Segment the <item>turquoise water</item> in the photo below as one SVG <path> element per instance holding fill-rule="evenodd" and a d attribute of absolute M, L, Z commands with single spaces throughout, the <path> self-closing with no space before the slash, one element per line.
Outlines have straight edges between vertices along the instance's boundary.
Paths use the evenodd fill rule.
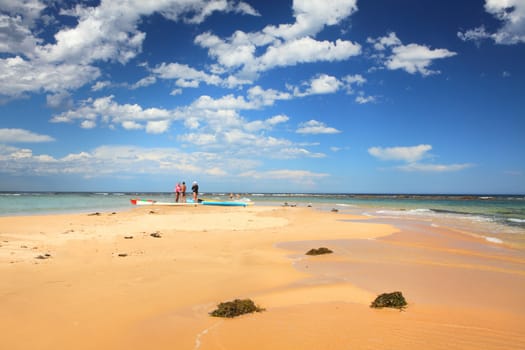
<path fill-rule="evenodd" d="M 434 225 L 444 225 L 477 232 L 496 243 L 502 240 L 525 241 L 525 196 L 521 195 L 490 196 L 406 195 L 367 195 L 345 194 L 289 194 L 247 193 L 238 196 L 259 205 L 311 206 L 320 210 L 329 210 L 336 209 L 340 212 L 363 215 L 391 222 L 413 220 L 424 222 Z M 133 198 L 153 199 L 159 201 L 174 201 L 173 193 L 87 193 L 37 192 L 0 192 L 0 216 L 49 214 L 62 213 L 103 212 L 129 210 L 132 206 L 129 200 Z M 201 197 L 228 200 L 230 195 L 225 193 L 201 194 Z"/>

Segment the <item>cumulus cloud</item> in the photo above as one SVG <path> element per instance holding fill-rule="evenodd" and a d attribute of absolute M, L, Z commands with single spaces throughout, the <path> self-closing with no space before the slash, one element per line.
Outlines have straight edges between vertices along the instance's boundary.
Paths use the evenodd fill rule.
<path fill-rule="evenodd" d="M 491 39 L 497 44 L 503 44 L 510 45 L 514 44 L 525 43 L 525 2 L 521 0 L 485 0 L 484 10 L 493 16 L 501 22 L 501 27 L 496 31 L 491 33 L 483 26 L 468 30 L 464 32 L 458 32 L 457 34 L 460 39 L 465 41 L 472 40 L 478 42 L 484 39 Z"/>
<path fill-rule="evenodd" d="M 360 53 L 360 46 L 349 41 L 338 39 L 334 42 L 324 41 L 318 41 L 310 37 L 305 37 L 286 42 L 280 45 L 271 46 L 254 64 L 258 71 L 264 71 L 275 67 L 286 66 L 292 66 L 301 63 L 305 63 L 323 61 L 338 61 L 347 59 Z"/>
<path fill-rule="evenodd" d="M 27 130 L 15 128 L 0 128 L 0 143 L 8 144 L 15 143 L 33 143 L 48 142 L 55 141 L 53 137 L 46 135 L 38 134 Z"/>
<path fill-rule="evenodd" d="M 42 63 L 38 64 L 24 59 L 19 56 L 10 58 L 0 59 L 0 79 L 3 83 L 0 86 L 0 95 L 3 95 L 15 97 L 23 95 L 23 93 L 33 91 L 56 92 L 78 88 L 100 76 L 100 71 L 96 67 L 73 64 L 67 64 L 53 65 Z"/>
<path fill-rule="evenodd" d="M 190 66 L 176 63 L 162 63 L 151 70 L 155 75 L 162 79 L 169 79 L 176 80 L 177 86 L 184 87 L 198 87 L 200 82 L 203 82 L 209 85 L 217 85 L 221 84 L 222 80 L 218 75 L 211 74 L 191 68 Z"/>
<path fill-rule="evenodd" d="M 235 96 L 231 94 L 216 99 L 206 95 L 200 96 L 197 100 L 192 103 L 191 107 L 198 109 L 209 109 L 218 110 L 222 109 L 243 110 L 259 109 L 259 108 L 273 105 L 276 100 L 287 100 L 292 98 L 291 94 L 285 92 L 281 92 L 273 89 L 264 89 L 259 86 L 254 86 L 248 90 L 247 97 L 241 96 Z"/>
<path fill-rule="evenodd" d="M 259 15 L 248 3 L 235 1 L 217 0 L 204 0 L 184 1 L 172 0 L 147 2 L 131 0 L 119 1 L 102 1 L 96 6 L 91 6 L 80 3 L 73 7 L 61 9 L 59 15 L 70 17 L 74 24 L 69 26 L 61 26 L 53 33 L 53 40 L 46 41 L 38 36 L 43 30 L 36 30 L 36 22 L 43 23 L 42 11 L 48 6 L 47 2 L 32 0 L 19 1 L 3 0 L 0 18 L 0 53 L 8 54 L 0 59 L 0 79 L 4 82 L 0 88 L 0 94 L 10 97 L 19 97 L 28 92 L 71 90 L 78 88 L 98 78 L 101 74 L 95 63 L 109 61 L 125 64 L 142 52 L 142 45 L 146 34 L 138 29 L 141 19 L 154 13 L 160 13 L 171 20 L 177 21 L 181 20 L 192 23 L 200 23 L 215 12 L 233 12 L 252 15 Z M 137 84 L 133 88 L 144 86 L 153 82 L 150 78 Z M 49 26 L 45 29 L 52 32 L 55 28 Z M 102 85 L 94 85 L 94 92 Z"/>
<path fill-rule="evenodd" d="M 429 172 L 448 172 L 464 170 L 473 166 L 474 165 L 469 163 L 457 164 L 429 164 L 413 163 L 396 167 L 400 170 L 406 171 Z"/>
<path fill-rule="evenodd" d="M 236 75 L 242 80 L 251 80 L 260 73 L 278 67 L 292 66 L 296 64 L 323 61 L 336 61 L 345 60 L 361 53 L 361 45 L 349 41 L 338 39 L 334 42 L 317 40 L 313 38 L 326 26 L 338 24 L 357 10 L 356 0 L 339 0 L 322 3 L 312 0 L 295 0 L 293 4 L 295 23 L 276 26 L 270 25 L 257 32 L 247 33 L 238 30 L 229 38 L 223 39 L 209 32 L 198 35 L 195 39 L 195 43 L 208 50 L 208 54 L 217 60 L 218 64 L 225 69 L 232 71 L 238 70 Z M 258 51 L 263 52 L 257 56 Z"/>
<path fill-rule="evenodd" d="M 46 96 L 47 107 L 48 106 L 55 109 L 68 109 L 73 107 L 73 101 L 70 93 L 66 91 L 61 91 L 54 94 Z"/>
<path fill-rule="evenodd" d="M 364 94 L 360 93 L 355 99 L 356 103 L 360 104 L 364 104 L 373 103 L 377 100 L 375 96 L 365 96 Z"/>
<path fill-rule="evenodd" d="M 345 76 L 340 79 L 327 74 L 319 74 L 308 81 L 304 82 L 299 86 L 287 85 L 287 88 L 292 91 L 295 97 L 303 97 L 313 95 L 328 94 L 335 93 L 343 89 L 345 90 L 347 94 L 354 94 L 354 86 L 362 86 L 367 80 L 359 74 Z"/>
<path fill-rule="evenodd" d="M 200 0 L 198 1 L 187 2 L 182 6 L 178 5 L 176 1 L 173 2 L 173 5 L 163 9 L 161 13 L 166 17 L 173 20 L 178 20 L 182 15 L 182 20 L 187 23 L 197 24 L 201 23 L 215 12 L 232 12 L 246 15 L 261 16 L 250 4 L 240 1 L 241 2 L 221 0 L 205 1 Z M 188 7 L 185 12 L 185 15 L 181 9 L 184 5 Z"/>
<path fill-rule="evenodd" d="M 109 96 L 96 99 L 90 99 L 83 101 L 79 107 L 53 116 L 51 122 L 61 123 L 79 121 L 84 128 L 92 128 L 96 126 L 96 121 L 100 121 L 106 124 L 112 125 L 125 123 L 130 121 L 135 123 L 144 122 L 157 122 L 150 125 L 147 131 L 155 133 L 162 130 L 166 131 L 169 125 L 168 121 L 176 118 L 173 111 L 156 108 L 149 108 L 145 109 L 136 104 L 119 104 L 114 101 L 114 95 Z M 129 130 L 129 126 L 134 124 L 127 123 L 125 128 Z"/>
<path fill-rule="evenodd" d="M 149 76 L 144 78 L 143 78 L 138 81 L 132 85 L 131 86 L 130 88 L 132 89 L 136 89 L 149 86 L 155 84 L 156 82 L 156 78 L 153 76 Z"/>
<path fill-rule="evenodd" d="M 321 2 L 314 0 L 295 0 L 293 3 L 293 10 L 295 19 L 295 23 L 291 24 L 282 24 L 278 26 L 268 26 L 264 28 L 263 33 L 272 37 L 281 38 L 289 40 L 307 36 L 314 36 L 326 26 L 338 24 L 357 10 L 357 0 L 337 0 L 326 2 Z"/>
<path fill-rule="evenodd" d="M 400 161 L 408 163 L 396 167 L 396 169 L 404 171 L 434 172 L 458 171 L 474 166 L 470 163 L 456 164 L 445 164 L 423 163 L 419 162 L 423 159 L 429 157 L 428 153 L 432 148 L 432 146 L 427 144 L 421 144 L 421 145 L 405 147 L 389 147 L 385 148 L 381 147 L 372 147 L 368 149 L 369 154 L 381 160 L 388 161 Z"/>
<path fill-rule="evenodd" d="M 391 32 L 386 36 L 374 39 L 368 37 L 367 42 L 371 43 L 379 53 L 376 57 L 387 69 L 394 70 L 401 69 L 411 74 L 419 73 L 424 76 L 441 73 L 439 71 L 428 69 L 434 60 L 451 57 L 457 54 L 446 49 L 432 49 L 426 46 L 412 43 L 404 46 L 395 33 Z"/>
<path fill-rule="evenodd" d="M 166 132 L 169 128 L 170 124 L 170 120 L 158 120 L 156 121 L 148 121 L 146 125 L 146 131 L 147 133 L 156 134 L 160 134 Z"/>
<path fill-rule="evenodd" d="M 328 127 L 322 122 L 314 120 L 311 120 L 300 124 L 298 129 L 296 131 L 297 133 L 304 134 L 334 134 L 342 132 L 332 127 Z"/>
<path fill-rule="evenodd" d="M 282 180 L 301 183 L 306 181 L 310 182 L 313 180 L 323 178 L 330 175 L 326 173 L 315 173 L 310 171 L 302 170 L 296 170 L 280 169 L 282 170 L 258 171 L 254 170 L 245 172 L 240 174 L 239 176 L 244 177 L 249 177 L 255 179 L 263 179 Z"/>
<path fill-rule="evenodd" d="M 24 24 L 21 16 L 11 16 L 0 14 L 0 52 L 12 54 L 19 54 L 27 56 L 34 56 L 35 48 L 43 41 L 33 35 L 29 27 Z"/>
<path fill-rule="evenodd" d="M 342 85 L 341 81 L 334 77 L 326 74 L 320 74 L 311 80 L 308 84 L 308 88 L 303 92 L 299 91 L 299 89 L 295 87 L 294 94 L 296 96 L 305 96 L 319 94 L 325 94 L 334 93 L 338 91 Z"/>
<path fill-rule="evenodd" d="M 409 162 L 415 162 L 421 160 L 426 154 L 426 153 L 432 149 L 432 145 L 422 144 L 421 145 L 408 147 L 389 147 L 385 148 L 381 147 L 372 147 L 368 149 L 369 154 L 373 156 L 382 160 L 395 160 Z"/>
<path fill-rule="evenodd" d="M 35 154 L 32 149 L 0 145 L 0 173 L 42 175 L 76 175 L 88 178 L 109 176 L 113 177 L 120 174 L 170 174 L 177 173 L 194 174 L 200 176 L 204 174 L 223 174 L 244 172 L 257 166 L 258 162 L 251 159 L 205 152 L 186 152 L 182 149 L 174 148 L 151 148 L 121 145 L 103 145 L 91 150 L 68 154 L 63 157 L 55 157 L 44 154 Z M 199 162 L 194 161 L 199 158 Z"/>
<path fill-rule="evenodd" d="M 92 91 L 98 91 L 103 90 L 103 89 L 108 87 L 111 86 L 111 82 L 109 81 L 97 81 L 91 88 Z"/>

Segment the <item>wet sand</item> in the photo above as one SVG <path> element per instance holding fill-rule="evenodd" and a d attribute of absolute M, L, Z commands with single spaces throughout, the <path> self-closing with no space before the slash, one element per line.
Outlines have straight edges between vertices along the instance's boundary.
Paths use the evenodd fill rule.
<path fill-rule="evenodd" d="M 525 349 L 525 255 L 520 251 L 442 227 L 411 226 L 400 231 L 396 227 L 339 213 L 323 212 L 310 208 L 251 207 L 246 208 L 196 207 L 137 208 L 128 212 L 0 218 L 0 324 L 4 349 L 385 349 Z M 267 311 L 231 319 L 214 318 L 208 315 L 218 303 L 237 298 L 250 298 Z M 410 304 L 404 311 L 369 308 L 369 304 L 379 293 L 401 290 Z M 311 257 L 303 255 L 308 249 L 328 246 L 335 254 Z"/>

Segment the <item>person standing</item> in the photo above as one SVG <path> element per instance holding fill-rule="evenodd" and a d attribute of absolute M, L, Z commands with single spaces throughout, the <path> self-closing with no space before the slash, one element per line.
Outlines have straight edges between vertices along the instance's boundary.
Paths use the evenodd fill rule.
<path fill-rule="evenodd" d="M 198 193 L 199 187 L 197 182 L 195 180 L 192 185 L 193 199 L 194 203 L 198 203 Z"/>
<path fill-rule="evenodd" d="M 181 201 L 182 203 L 186 203 L 186 185 L 184 181 L 183 180 L 181 187 Z"/>
<path fill-rule="evenodd" d="M 180 198 L 181 191 L 181 187 L 180 183 L 177 183 L 175 189 L 175 202 L 178 203 Z"/>

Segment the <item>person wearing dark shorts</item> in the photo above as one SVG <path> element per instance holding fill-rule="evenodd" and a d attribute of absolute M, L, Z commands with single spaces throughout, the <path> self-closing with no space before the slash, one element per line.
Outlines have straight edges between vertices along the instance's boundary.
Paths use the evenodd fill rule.
<path fill-rule="evenodd" d="M 193 199 L 194 203 L 198 203 L 198 193 L 199 187 L 197 182 L 195 180 L 192 185 Z"/>

